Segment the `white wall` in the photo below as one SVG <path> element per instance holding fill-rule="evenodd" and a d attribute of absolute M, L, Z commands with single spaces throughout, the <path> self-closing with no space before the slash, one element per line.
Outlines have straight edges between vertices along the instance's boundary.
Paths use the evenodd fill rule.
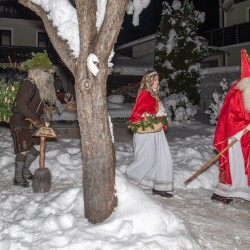
<path fill-rule="evenodd" d="M 220 21 L 221 19 L 220 25 L 221 29 L 223 26 L 222 19 L 224 16 L 224 27 L 225 27 L 246 22 L 250 21 L 249 20 L 247 8 L 248 10 L 250 6 L 250 0 L 249 0 L 235 4 L 226 12 L 222 11 L 222 9 L 220 9 Z M 220 0 L 220 3 L 222 3 L 222 0 Z"/>
<path fill-rule="evenodd" d="M 44 27 L 42 22 L 40 21 L 26 20 L 20 19 L 0 18 L 0 29 L 7 29 L 12 31 L 11 34 L 12 38 L 11 43 L 12 46 L 26 46 L 37 47 L 38 42 L 37 39 L 37 35 L 38 31 L 44 31 Z"/>

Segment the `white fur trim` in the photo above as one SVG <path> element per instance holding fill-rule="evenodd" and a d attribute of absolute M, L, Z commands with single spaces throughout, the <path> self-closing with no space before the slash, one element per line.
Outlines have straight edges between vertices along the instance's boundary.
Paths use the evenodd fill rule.
<path fill-rule="evenodd" d="M 246 77 L 244 78 L 238 82 L 237 87 L 239 89 L 242 91 L 244 103 L 245 105 L 245 107 L 249 113 L 250 111 L 250 77 Z"/>

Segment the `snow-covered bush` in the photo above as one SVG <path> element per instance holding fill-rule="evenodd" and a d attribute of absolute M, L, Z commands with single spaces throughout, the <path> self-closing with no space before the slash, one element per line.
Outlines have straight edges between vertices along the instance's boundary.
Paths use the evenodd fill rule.
<path fill-rule="evenodd" d="M 192 105 L 187 96 L 186 96 L 181 93 L 177 94 L 172 94 L 167 97 L 163 99 L 163 104 L 166 109 L 168 115 L 168 119 L 169 123 L 173 123 L 176 125 L 180 125 L 184 126 L 191 122 L 194 118 L 194 117 L 197 113 L 197 106 Z"/>
<path fill-rule="evenodd" d="M 220 85 L 223 91 L 223 94 L 219 94 L 216 90 L 213 94 L 214 103 L 212 103 L 209 105 L 209 109 L 204 112 L 209 116 L 210 116 L 210 124 L 215 125 L 213 124 L 217 124 L 217 120 L 219 115 L 220 110 L 224 101 L 224 99 L 227 93 L 229 87 L 228 84 L 227 80 L 224 78 L 220 83 Z"/>

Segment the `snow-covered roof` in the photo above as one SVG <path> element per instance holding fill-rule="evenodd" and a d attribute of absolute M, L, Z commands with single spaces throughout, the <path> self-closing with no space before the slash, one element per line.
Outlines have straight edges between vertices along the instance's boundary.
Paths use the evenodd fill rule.
<path fill-rule="evenodd" d="M 114 74 L 129 75 L 144 75 L 145 72 L 152 69 L 152 64 L 143 62 L 140 60 L 133 59 L 129 57 L 124 56 L 117 54 L 116 54 L 112 62 L 114 63 L 113 72 Z"/>
<path fill-rule="evenodd" d="M 234 66 L 228 67 L 230 66 L 227 66 L 223 67 L 218 67 L 210 68 L 202 69 L 201 71 L 202 75 L 210 75 L 218 73 L 224 73 L 235 72 L 239 72 L 240 70 L 240 66 Z"/>
<path fill-rule="evenodd" d="M 154 40 L 156 38 L 156 34 L 154 34 L 138 39 L 124 44 L 116 47 L 115 50 L 118 51 L 118 50 L 128 48 L 142 43 L 147 42 L 151 40 Z"/>

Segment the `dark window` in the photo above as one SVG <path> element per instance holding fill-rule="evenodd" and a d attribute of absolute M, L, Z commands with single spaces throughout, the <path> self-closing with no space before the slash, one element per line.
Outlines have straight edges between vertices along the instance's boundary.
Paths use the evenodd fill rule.
<path fill-rule="evenodd" d="M 48 46 L 48 36 L 46 32 L 38 32 L 38 47 L 47 48 Z"/>
<path fill-rule="evenodd" d="M 248 0 L 234 0 L 234 4 L 237 4 L 243 2 Z"/>
<path fill-rule="evenodd" d="M 0 4 L 0 13 L 3 14 L 9 14 L 7 13 L 11 14 L 15 14 L 16 12 L 16 8 L 10 4 Z"/>
<path fill-rule="evenodd" d="M 3 46 L 11 46 L 11 31 L 9 30 L 0 30 L 0 45 Z"/>

